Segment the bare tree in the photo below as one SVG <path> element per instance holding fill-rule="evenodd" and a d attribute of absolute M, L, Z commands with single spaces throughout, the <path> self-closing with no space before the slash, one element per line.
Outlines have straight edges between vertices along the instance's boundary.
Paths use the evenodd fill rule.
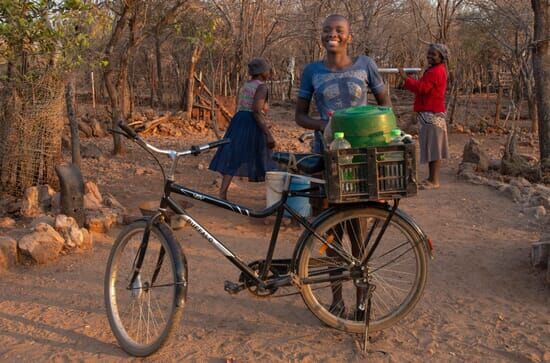
<path fill-rule="evenodd" d="M 536 92 L 539 120 L 539 134 L 541 167 L 550 171 L 550 44 L 550 0 L 531 0 L 534 16 L 534 33 L 533 56 L 533 65 L 535 77 Z"/>

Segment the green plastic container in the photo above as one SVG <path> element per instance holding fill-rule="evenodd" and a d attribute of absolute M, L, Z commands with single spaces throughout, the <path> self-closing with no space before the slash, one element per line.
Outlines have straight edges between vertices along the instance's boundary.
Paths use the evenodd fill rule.
<path fill-rule="evenodd" d="M 396 118 L 391 107 L 387 107 L 368 105 L 348 108 L 336 111 L 333 115 L 332 120 L 332 132 L 344 132 L 346 140 L 354 147 L 379 146 L 386 146 L 393 138 L 392 129 L 397 129 Z"/>

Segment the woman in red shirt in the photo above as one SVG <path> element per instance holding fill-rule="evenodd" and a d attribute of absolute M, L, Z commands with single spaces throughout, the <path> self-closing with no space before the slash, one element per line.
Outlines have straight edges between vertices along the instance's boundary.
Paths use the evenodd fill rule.
<path fill-rule="evenodd" d="M 429 163 L 429 177 L 421 183 L 420 188 L 425 189 L 438 189 L 440 184 L 440 172 L 442 160 L 448 158 L 448 145 L 446 121 L 445 96 L 447 80 L 447 72 L 445 64 L 448 60 L 448 50 L 445 45 L 436 43 L 429 46 L 427 53 L 427 59 L 429 66 L 419 80 L 408 77 L 402 69 L 398 71 L 404 82 L 404 88 L 415 93 L 414 110 L 417 114 L 416 118 L 420 125 L 419 130 L 420 160 L 421 164 Z"/>

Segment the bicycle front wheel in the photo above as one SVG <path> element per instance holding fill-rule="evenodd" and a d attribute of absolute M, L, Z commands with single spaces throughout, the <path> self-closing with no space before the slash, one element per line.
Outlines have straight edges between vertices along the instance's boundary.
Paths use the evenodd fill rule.
<path fill-rule="evenodd" d="M 394 215 L 366 267 L 359 277 L 357 267 L 348 261 L 358 261 L 370 251 L 390 211 L 387 209 L 362 206 L 336 212 L 321 222 L 315 230 L 318 235 L 323 237 L 334 249 L 329 248 L 312 234 L 306 237 L 297 259 L 297 273 L 302 283 L 301 294 L 310 311 L 326 324 L 337 329 L 358 333 L 364 332 L 364 307 L 365 285 L 356 283 L 368 280 L 370 285 L 374 285 L 371 301 L 372 305 L 369 330 L 374 331 L 384 329 L 394 324 L 410 312 L 421 296 L 427 278 L 427 254 L 420 235 L 408 222 L 397 214 Z"/>
<path fill-rule="evenodd" d="M 146 221 L 137 221 L 128 226 L 119 236 L 112 247 L 107 266 L 104 285 L 106 310 L 111 328 L 119 344 L 126 352 L 135 356 L 146 356 L 159 349 L 181 319 L 186 290 L 187 272 L 184 256 L 179 246 L 165 226 L 153 225 L 148 238 L 143 238 L 146 225 Z"/>

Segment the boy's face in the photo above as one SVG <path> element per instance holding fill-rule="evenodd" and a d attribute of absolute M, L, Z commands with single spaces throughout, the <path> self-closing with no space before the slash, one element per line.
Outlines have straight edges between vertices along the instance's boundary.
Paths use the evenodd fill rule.
<path fill-rule="evenodd" d="M 436 65 L 437 64 L 442 63 L 443 60 L 441 54 L 437 51 L 431 48 L 430 48 L 427 53 L 427 58 L 428 64 L 432 65 Z"/>
<path fill-rule="evenodd" d="M 347 45 L 351 40 L 351 36 L 349 28 L 349 23 L 345 18 L 339 17 L 328 17 L 323 24 L 321 38 L 323 45 L 328 52 L 333 52 L 335 53 L 347 50 Z"/>

